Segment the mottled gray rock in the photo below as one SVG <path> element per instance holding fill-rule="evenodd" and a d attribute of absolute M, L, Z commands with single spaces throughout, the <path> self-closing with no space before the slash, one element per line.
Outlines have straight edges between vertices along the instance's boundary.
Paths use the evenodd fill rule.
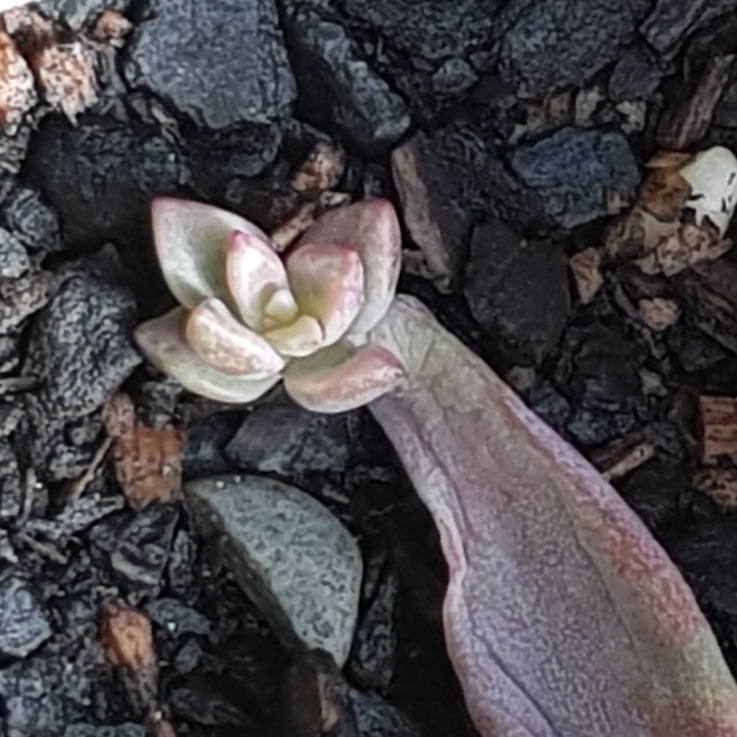
<path fill-rule="evenodd" d="M 174 671 L 178 674 L 184 674 L 192 672 L 200 663 L 204 654 L 204 650 L 200 644 L 196 639 L 189 639 L 178 651 L 173 662 Z"/>
<path fill-rule="evenodd" d="M 363 692 L 350 688 L 349 695 L 360 737 L 419 737 L 421 730 L 410 719 L 395 707 L 389 704 L 377 694 L 369 692 Z"/>
<path fill-rule="evenodd" d="M 63 737 L 146 737 L 147 733 L 143 725 L 130 722 L 111 726 L 96 726 L 82 723 L 68 726 L 64 732 Z"/>
<path fill-rule="evenodd" d="M 298 489 L 269 479 L 253 476 L 225 476 L 188 482 L 184 490 L 204 530 L 223 532 L 229 541 L 227 557 L 241 585 L 269 619 L 275 631 L 290 647 L 322 648 L 331 653 L 339 665 L 344 665 L 350 648 L 357 615 L 362 569 L 361 553 L 352 537 L 322 504 Z"/>
<path fill-rule="evenodd" d="M 350 453 L 349 420 L 347 416 L 338 416 L 314 413 L 293 404 L 262 405 L 247 416 L 241 427 L 225 449 L 225 457 L 238 467 L 248 470 L 279 473 L 285 475 L 314 471 L 343 472 Z"/>
<path fill-rule="evenodd" d="M 205 3 L 194 0 L 150 0 L 151 13 L 137 28 L 131 41 L 125 72 L 129 83 L 135 87 L 149 89 L 189 116 L 197 123 L 213 129 L 221 129 L 243 122 L 266 123 L 288 115 L 295 98 L 295 86 L 279 24 L 277 10 L 273 0 L 209 0 Z"/>
<path fill-rule="evenodd" d="M 716 17 L 734 10 L 737 6 L 737 0 L 658 0 L 652 11 L 639 28 L 641 33 L 652 47 L 661 53 L 665 54 L 675 50 L 680 41 Z"/>
<path fill-rule="evenodd" d="M 125 262 L 127 249 L 131 251 L 130 263 L 135 264 L 137 275 L 145 282 L 156 275 L 153 256 L 149 256 L 148 208 L 153 195 L 174 193 L 185 175 L 183 158 L 177 146 L 162 135 L 159 127 L 131 121 L 126 123 L 114 119 L 83 115 L 75 127 L 59 116 L 48 116 L 41 124 L 30 152 L 24 172 L 58 214 L 62 225 L 65 243 L 76 247 L 97 248 L 109 240 L 124 248 L 121 253 Z"/>
<path fill-rule="evenodd" d="M 403 100 L 368 64 L 357 43 L 349 37 L 343 26 L 338 23 L 322 19 L 317 13 L 304 8 L 288 14 L 286 24 L 291 48 L 296 60 L 295 67 L 300 96 L 300 112 L 306 119 L 328 127 L 336 126 L 357 145 L 369 151 L 385 148 L 400 138 L 410 125 L 410 119 Z"/>
<path fill-rule="evenodd" d="M 567 85 L 580 86 L 598 71 L 616 59 L 622 46 L 632 38 L 634 27 L 632 10 L 627 0 L 511 0 L 499 15 L 500 59 L 500 72 L 505 79 L 516 87 L 520 96 L 540 98 Z"/>
<path fill-rule="evenodd" d="M 133 346 L 132 339 L 136 307 L 129 289 L 96 274 L 83 272 L 70 276 L 39 316 L 32 327 L 23 374 L 38 379 L 41 384 L 40 390 L 25 396 L 33 441 L 32 447 L 37 468 L 47 471 L 53 478 L 64 478 L 70 469 L 65 467 L 80 450 L 63 434 L 66 427 L 95 411 L 111 396 L 142 360 Z M 66 451 L 72 455 L 64 459 Z"/>
<path fill-rule="evenodd" d="M 30 126 L 24 124 L 13 136 L 4 131 L 0 130 L 0 202 L 15 185 L 16 178 L 20 171 L 26 156 L 31 130 Z"/>
<path fill-rule="evenodd" d="M 182 466 L 184 475 L 187 479 L 225 473 L 236 470 L 230 461 L 225 457 L 224 449 L 237 432 L 242 423 L 242 415 L 235 412 L 222 412 L 195 419 L 188 428 L 186 440 L 182 455 Z"/>
<path fill-rule="evenodd" d="M 635 47 L 625 54 L 616 64 L 609 81 L 608 90 L 610 99 L 614 102 L 619 102 L 635 100 L 648 100 L 657 88 L 664 74 L 652 54 L 639 47 Z"/>
<path fill-rule="evenodd" d="M 546 241 L 525 241 L 499 221 L 477 227 L 472 237 L 470 258 L 465 273 L 464 294 L 474 317 L 488 333 L 501 341 L 517 362 L 538 364 L 557 347 L 570 307 L 567 258 L 563 250 Z"/>
<path fill-rule="evenodd" d="M 432 76 L 432 85 L 435 92 L 442 95 L 449 95 L 458 94 L 469 88 L 476 82 L 478 78 L 473 69 L 463 58 L 451 58 L 442 64 L 435 72 Z"/>
<path fill-rule="evenodd" d="M 169 598 L 159 598 L 150 603 L 145 609 L 151 620 L 175 636 L 186 634 L 207 635 L 211 632 L 211 623 L 207 618 L 178 600 Z"/>
<path fill-rule="evenodd" d="M 452 3 L 445 0 L 421 0 L 413 2 L 397 2 L 393 0 L 346 0 L 343 4 L 344 11 L 349 18 L 375 27 L 387 41 L 398 49 L 424 59 L 440 62 L 452 57 L 468 57 L 489 43 L 494 20 L 494 14 L 501 0 L 458 0 Z"/>
<path fill-rule="evenodd" d="M 512 167 L 527 186 L 537 191 L 543 202 L 548 215 L 564 228 L 571 228 L 614 213 L 633 200 L 640 177 L 635 159 L 624 136 L 613 132 L 585 131 L 568 127 L 535 143 L 519 147 L 511 156 Z M 616 209 L 611 209 L 611 203 L 616 203 Z"/>
<path fill-rule="evenodd" d="M 74 30 L 80 30 L 95 19 L 98 14 L 104 10 L 114 10 L 123 13 L 129 6 L 132 0 L 42 0 L 39 4 L 45 15 L 63 22 Z"/>
<path fill-rule="evenodd" d="M 25 580 L 11 576 L 0 582 L 0 653 L 5 656 L 16 657 L 25 657 L 37 648 L 52 635 L 48 621 L 39 601 Z"/>
<path fill-rule="evenodd" d="M 366 568 L 362 597 L 363 609 L 355 635 L 351 655 L 347 666 L 352 683 L 364 689 L 388 689 L 393 678 L 397 646 L 397 636 L 394 619 L 398 589 L 398 577 L 387 561 L 386 556 L 372 560 Z"/>
<path fill-rule="evenodd" d="M 2 204 L 2 218 L 6 226 L 25 247 L 32 251 L 54 251 L 59 250 L 61 244 L 58 218 L 54 210 L 44 203 L 38 190 L 24 185 L 14 187 Z"/>
<path fill-rule="evenodd" d="M 0 442 L 0 520 L 7 523 L 20 515 L 24 493 L 24 486 L 16 456 L 9 441 L 3 438 Z"/>
<path fill-rule="evenodd" d="M 40 653 L 20 661 L 0 672 L 0 694 L 7 737 L 53 737 L 63 734 L 70 725 L 89 720 L 93 700 L 103 719 L 109 714 L 111 723 L 120 720 L 120 702 L 117 711 L 110 709 L 106 696 L 112 689 L 110 667 L 100 658 L 98 649 L 87 645 L 80 647 L 69 641 L 55 637 L 46 644 Z M 85 633 L 92 641 L 95 631 L 93 619 L 91 631 Z M 135 732 L 129 737 L 139 737 Z M 132 721 L 133 715 L 126 714 Z"/>
<path fill-rule="evenodd" d="M 3 228 L 0 228 L 0 278 L 17 278 L 28 270 L 30 266 L 30 260 L 26 251 L 22 244 L 9 232 Z"/>
<path fill-rule="evenodd" d="M 109 516 L 89 532 L 95 554 L 112 568 L 120 582 L 130 589 L 156 595 L 159 591 L 171 550 L 176 525 L 179 518 L 179 509 L 170 505 L 152 505 L 134 514 L 126 512 Z"/>

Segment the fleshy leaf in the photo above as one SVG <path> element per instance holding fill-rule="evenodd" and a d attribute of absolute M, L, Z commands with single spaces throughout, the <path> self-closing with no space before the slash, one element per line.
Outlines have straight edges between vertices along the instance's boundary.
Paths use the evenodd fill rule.
<path fill-rule="evenodd" d="M 259 379 L 225 374 L 213 368 L 199 358 L 184 340 L 184 326 L 187 312 L 179 306 L 163 316 L 139 325 L 135 333 L 136 341 L 146 357 L 156 368 L 178 381 L 188 390 L 205 397 L 218 401 L 230 403 L 244 403 L 252 401 L 264 394 L 279 381 L 280 375 Z"/>
<path fill-rule="evenodd" d="M 401 231 L 394 207 L 386 199 L 375 199 L 328 211 L 301 237 L 298 244 L 319 243 L 350 246 L 358 252 L 364 268 L 364 303 L 350 329 L 351 334 L 364 334 L 374 327 L 389 308 L 395 293 L 401 266 Z"/>
<path fill-rule="evenodd" d="M 232 231 L 241 230 L 268 244 L 268 238 L 260 229 L 238 215 L 198 202 L 166 197 L 154 199 L 151 208 L 153 233 L 158 259 L 166 282 L 179 303 L 188 308 L 193 308 L 205 298 L 225 294 L 225 266 L 226 250 Z"/>
<path fill-rule="evenodd" d="M 295 249 L 287 260 L 287 271 L 291 288 L 301 312 L 317 319 L 322 327 L 324 334 L 323 345 L 328 346 L 338 341 L 354 321 L 364 300 L 364 279 L 363 268 L 359 255 L 354 249 L 339 245 L 328 245 L 307 243 Z"/>
<path fill-rule="evenodd" d="M 212 367 L 227 374 L 236 375 L 247 375 L 253 379 L 265 378 L 281 371 L 285 364 L 281 357 L 266 340 L 240 323 L 221 300 L 213 298 L 203 302 L 191 312 L 187 320 L 185 334 L 187 342 L 198 356 Z"/>
<path fill-rule="evenodd" d="M 276 326 L 288 324 L 294 321 L 300 312 L 290 288 L 278 289 L 264 307 L 263 321 L 265 329 L 270 329 Z"/>
<path fill-rule="evenodd" d="M 356 349 L 341 343 L 320 351 L 306 358 L 294 362 L 288 366 L 284 373 L 285 390 L 300 405 L 315 412 L 332 413 L 347 411 L 365 405 L 396 386 L 404 376 L 403 366 L 391 352 L 378 346 L 366 345 Z"/>
<path fill-rule="evenodd" d="M 323 343 L 324 335 L 319 322 L 313 317 L 306 315 L 300 315 L 293 323 L 263 333 L 263 337 L 280 353 L 286 356 L 299 357 L 309 355 L 318 349 Z"/>
<path fill-rule="evenodd" d="M 397 355 L 407 368 L 407 378 L 397 389 L 368 405 L 392 442 L 415 487 L 430 510 L 439 529 L 450 577 L 443 613 L 447 646 L 473 719 L 483 737 L 674 737 L 735 737 L 737 733 L 737 688 L 713 635 L 690 590 L 667 555 L 620 496 L 582 456 L 535 416 L 484 362 L 453 337 L 415 300 L 400 296 L 370 338 Z"/>
<path fill-rule="evenodd" d="M 269 245 L 253 234 L 241 231 L 232 232 L 227 248 L 227 263 L 226 268 L 228 289 L 243 320 L 251 328 L 261 330 L 264 309 L 276 292 L 289 288 L 286 272 L 282 261 Z"/>

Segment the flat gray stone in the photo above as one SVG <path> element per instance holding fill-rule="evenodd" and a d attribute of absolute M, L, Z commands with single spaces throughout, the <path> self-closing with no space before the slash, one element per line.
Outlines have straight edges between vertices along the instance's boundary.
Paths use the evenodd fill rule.
<path fill-rule="evenodd" d="M 330 652 L 340 667 L 345 663 L 350 649 L 357 616 L 363 564 L 354 538 L 325 507 L 309 495 L 291 486 L 262 477 L 244 475 L 240 476 L 223 476 L 193 481 L 185 485 L 185 493 L 205 533 L 223 532 L 228 540 L 227 559 L 240 584 L 269 620 L 275 632 L 291 648 L 321 648 Z"/>
<path fill-rule="evenodd" d="M 277 10 L 273 0 L 150 0 L 150 16 L 138 26 L 134 35 L 125 69 L 126 77 L 132 86 L 149 89 L 200 124 L 215 129 L 222 129 L 242 122 L 265 123 L 287 116 L 296 97 L 296 89 L 279 24 Z"/>
<path fill-rule="evenodd" d="M 24 657 L 31 653 L 50 637 L 52 633 L 44 611 L 25 580 L 10 576 L 0 583 L 0 652 L 5 656 Z"/>
<path fill-rule="evenodd" d="M 511 156 L 512 167 L 527 186 L 536 191 L 542 200 L 547 215 L 565 228 L 572 228 L 606 215 L 615 214 L 607 207 L 607 200 L 618 198 L 622 207 L 633 200 L 640 177 L 637 165 L 626 138 L 622 134 L 613 132 L 588 131 L 567 127 L 535 143 L 519 147 Z"/>

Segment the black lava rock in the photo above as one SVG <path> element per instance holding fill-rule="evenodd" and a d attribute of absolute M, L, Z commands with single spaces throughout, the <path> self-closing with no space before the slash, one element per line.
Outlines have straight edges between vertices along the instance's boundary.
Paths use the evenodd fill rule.
<path fill-rule="evenodd" d="M 30 261 L 27 253 L 25 249 L 15 236 L 3 228 L 0 228 L 0 278 L 15 278 L 26 272 L 30 266 Z"/>
<path fill-rule="evenodd" d="M 648 100 L 657 88 L 664 74 L 652 53 L 643 48 L 635 47 L 622 56 L 615 66 L 609 81 L 608 90 L 610 99 L 616 103 L 635 100 Z"/>
<path fill-rule="evenodd" d="M 557 345 L 570 308 L 567 262 L 564 252 L 548 242 L 525 241 L 499 221 L 477 227 L 473 233 L 470 259 L 466 269 L 464 294 L 474 317 L 490 335 L 501 338 L 517 361 L 539 364 Z"/>
<path fill-rule="evenodd" d="M 450 3 L 445 0 L 421 0 L 414 2 L 397 2 L 393 0 L 345 0 L 343 10 L 350 20 L 354 19 L 377 29 L 386 40 L 397 49 L 430 61 L 443 62 L 449 59 L 467 58 L 489 43 L 494 20 L 494 14 L 501 0 L 460 0 Z"/>
<path fill-rule="evenodd" d="M 141 253 L 148 242 L 148 208 L 151 197 L 157 194 L 169 194 L 175 191 L 184 175 L 184 166 L 180 152 L 175 145 L 161 135 L 157 127 L 141 124 L 125 123 L 109 118 L 82 115 L 76 128 L 58 116 L 49 116 L 43 122 L 30 150 L 25 172 L 29 180 L 39 188 L 58 213 L 62 224 L 65 243 L 77 247 L 98 248 L 108 240 L 135 251 L 135 258 L 126 259 L 125 248 L 122 253 L 124 261 L 137 263 L 142 276 L 146 276 L 147 267 L 141 268 Z"/>
<path fill-rule="evenodd" d="M 403 100 L 369 65 L 357 43 L 349 37 L 344 27 L 339 23 L 324 19 L 311 9 L 291 7 L 286 17 L 286 24 L 299 90 L 298 110 L 301 117 L 329 128 L 335 128 L 357 146 L 369 152 L 385 149 L 401 137 L 411 123 Z"/>
<path fill-rule="evenodd" d="M 541 98 L 565 86 L 580 86 L 595 73 L 616 59 L 622 46 L 632 38 L 635 20 L 628 0 L 512 0 L 504 8 L 499 16 L 500 56 L 500 71 L 503 77 L 517 88 L 520 96 Z"/>
<path fill-rule="evenodd" d="M 544 203 L 547 214 L 565 228 L 572 228 L 609 214 L 607 203 L 609 198 L 616 198 L 625 203 L 632 201 L 640 178 L 636 162 L 625 137 L 619 133 L 581 130 L 569 127 L 535 143 L 520 147 L 511 156 L 511 164 L 524 183 L 538 192 Z"/>
<path fill-rule="evenodd" d="M 273 0 L 209 0 L 203 3 L 196 0 L 151 0 L 149 17 L 138 26 L 132 39 L 125 69 L 126 77 L 132 86 L 150 90 L 190 117 L 196 123 L 214 129 L 223 129 L 242 122 L 267 123 L 289 115 L 296 93 L 279 24 L 276 6 Z"/>
<path fill-rule="evenodd" d="M 90 531 L 90 537 L 96 557 L 108 564 L 121 584 L 132 591 L 155 595 L 159 592 L 172 545 L 175 527 L 179 518 L 179 509 L 170 505 L 153 505 L 137 513 L 123 512 L 109 516 Z"/>
<path fill-rule="evenodd" d="M 28 249 L 32 251 L 54 251 L 59 250 L 61 243 L 59 222 L 56 212 L 43 201 L 40 192 L 36 189 L 25 186 L 16 186 L 2 203 L 1 216 L 6 226 L 21 243 Z"/>
<path fill-rule="evenodd" d="M 249 414 L 241 427 L 225 449 L 225 457 L 237 466 L 244 469 L 278 473 L 283 475 L 298 474 L 308 471 L 339 472 L 344 471 L 350 452 L 349 417 L 345 415 L 329 415 L 310 412 L 292 403 L 260 406 Z"/>
<path fill-rule="evenodd" d="M 737 0 L 659 0 L 640 28 L 641 33 L 652 47 L 662 54 L 671 53 L 685 37 L 704 25 L 714 18 L 734 10 L 737 5 Z"/>
<path fill-rule="evenodd" d="M 11 576 L 0 582 L 0 654 L 13 657 L 25 657 L 38 647 L 51 636 L 51 630 L 42 606 L 27 582 L 21 578 Z"/>
<path fill-rule="evenodd" d="M 37 378 L 41 384 L 38 390 L 25 396 L 36 468 L 47 472 L 51 478 L 67 478 L 79 472 L 78 463 L 83 463 L 88 449 L 75 448 L 73 440 L 67 436 L 67 431 L 76 422 L 96 411 L 116 390 L 142 360 L 132 343 L 136 307 L 131 292 L 119 283 L 96 274 L 82 272 L 69 277 L 32 326 L 27 355 L 23 368 L 24 375 Z"/>

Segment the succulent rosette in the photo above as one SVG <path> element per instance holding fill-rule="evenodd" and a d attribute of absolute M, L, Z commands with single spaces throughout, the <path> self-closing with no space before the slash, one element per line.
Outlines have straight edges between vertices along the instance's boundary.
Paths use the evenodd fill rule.
<path fill-rule="evenodd" d="M 387 200 L 375 199 L 330 211 L 310 227 L 282 261 L 264 232 L 240 216 L 209 205 L 172 198 L 159 198 L 152 203 L 153 233 L 157 255 L 165 280 L 180 306 L 160 317 L 140 325 L 135 338 L 147 358 L 160 370 L 179 381 L 188 390 L 218 401 L 240 403 L 256 400 L 283 378 L 286 391 L 296 402 L 313 411 L 338 412 L 364 405 L 394 387 L 404 375 L 401 363 L 388 349 L 367 343 L 367 335 L 385 315 L 394 297 L 400 269 L 401 237 L 395 210 Z"/>

